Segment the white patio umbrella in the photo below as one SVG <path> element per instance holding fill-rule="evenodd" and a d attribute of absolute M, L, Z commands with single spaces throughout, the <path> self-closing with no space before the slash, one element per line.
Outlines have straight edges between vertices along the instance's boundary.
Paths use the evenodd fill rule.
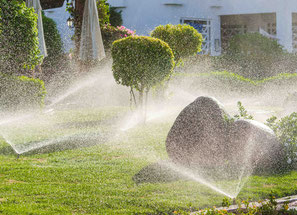
<path fill-rule="evenodd" d="M 26 0 L 26 6 L 29 7 L 33 7 L 35 12 L 38 16 L 38 32 L 39 44 L 40 54 L 44 56 L 45 58 L 47 55 L 47 51 L 45 42 L 44 37 L 43 25 L 42 18 L 42 9 L 39 0 Z"/>
<path fill-rule="evenodd" d="M 82 25 L 81 36 L 80 47 L 80 51 L 79 56 L 81 60 L 101 60 L 105 57 L 105 53 L 100 29 L 98 13 L 96 4 L 96 0 L 86 0 L 84 8 L 84 12 Z"/>

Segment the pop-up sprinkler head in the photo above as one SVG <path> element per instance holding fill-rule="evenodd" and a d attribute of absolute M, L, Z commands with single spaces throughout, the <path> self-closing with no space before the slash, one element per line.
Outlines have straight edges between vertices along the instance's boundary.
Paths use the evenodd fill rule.
<path fill-rule="evenodd" d="M 17 154 L 17 159 L 19 159 L 20 158 L 20 154 Z"/>
<path fill-rule="evenodd" d="M 234 205 L 238 204 L 236 202 L 236 198 L 233 198 L 233 205 Z"/>

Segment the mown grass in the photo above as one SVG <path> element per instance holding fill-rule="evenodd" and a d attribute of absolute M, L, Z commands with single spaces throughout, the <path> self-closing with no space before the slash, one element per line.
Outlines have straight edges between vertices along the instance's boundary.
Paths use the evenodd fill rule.
<path fill-rule="evenodd" d="M 105 124 L 95 125 L 99 127 L 103 127 L 111 129 L 106 139 L 93 146 L 60 151 L 45 152 L 41 154 L 36 153 L 24 155 L 17 159 L 13 153 L 1 153 L 1 148 L 9 147 L 4 143 L 0 143 L 0 214 L 164 214 L 179 210 L 194 210 L 215 205 L 220 205 L 224 197 L 208 188 L 193 181 L 185 180 L 168 181 L 136 184 L 132 178 L 143 168 L 160 160 L 168 160 L 165 148 L 165 142 L 166 136 L 172 124 L 172 121 L 164 121 L 160 123 L 150 123 L 136 127 L 126 132 L 122 132 Z M 277 196 L 293 195 L 297 193 L 297 172 L 293 171 L 282 175 L 260 176 L 251 177 L 240 193 L 239 198 L 245 199 L 249 197 L 255 199 L 266 198 L 272 191 Z M 64 124 L 67 120 L 78 121 L 86 121 L 84 116 L 77 114 L 72 117 L 67 117 L 67 112 L 65 112 Z M 93 111 L 94 117 L 105 116 L 106 110 Z M 105 119 L 113 119 L 112 114 Z M 101 117 L 95 119 L 101 120 Z"/>

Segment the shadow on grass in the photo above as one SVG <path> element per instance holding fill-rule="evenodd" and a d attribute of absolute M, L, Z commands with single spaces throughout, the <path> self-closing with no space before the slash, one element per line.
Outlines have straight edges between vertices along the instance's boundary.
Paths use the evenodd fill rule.
<path fill-rule="evenodd" d="M 165 166 L 161 162 L 157 162 L 149 165 L 140 170 L 139 172 L 132 177 L 133 181 L 137 184 L 146 183 L 162 183 L 173 182 L 178 180 L 183 179 L 179 174 L 170 168 Z"/>
<path fill-rule="evenodd" d="M 162 161 L 159 161 L 159 162 L 151 164 L 143 168 L 137 173 L 132 177 L 133 181 L 137 184 L 148 183 L 165 183 L 172 182 L 180 180 L 190 180 L 189 178 L 182 176 L 182 175 L 163 164 L 162 165 Z M 283 164 L 282 163 L 279 167 L 273 170 L 264 169 L 264 170 L 260 168 L 255 170 L 251 175 L 252 176 L 267 177 L 281 177 L 285 176 L 291 172 L 289 171 L 296 170 L 297 168 L 292 167 L 288 168 L 288 166 L 283 166 Z M 225 178 L 222 176 L 221 180 L 233 179 L 231 180 L 235 180 L 238 178 L 231 178 L 233 177 Z M 209 175 L 213 170 L 211 170 L 207 169 Z M 194 172 L 196 171 L 198 170 L 194 170 Z"/>
<path fill-rule="evenodd" d="M 108 139 L 106 134 L 104 135 L 97 134 L 93 133 L 94 134 L 75 135 L 57 138 L 55 139 L 47 140 L 39 142 L 31 142 L 23 144 L 19 146 L 18 147 L 16 151 L 20 151 L 22 156 L 38 154 L 54 153 L 53 152 L 69 150 L 93 146 L 101 144 L 106 143 Z M 8 146 L 3 145 L 3 147 L 2 148 L 0 144 L 0 154 L 7 155 L 17 154 L 12 147 L 8 145 Z"/>
<path fill-rule="evenodd" d="M 16 153 L 10 145 L 8 145 L 0 144 L 0 155 L 15 155 Z"/>

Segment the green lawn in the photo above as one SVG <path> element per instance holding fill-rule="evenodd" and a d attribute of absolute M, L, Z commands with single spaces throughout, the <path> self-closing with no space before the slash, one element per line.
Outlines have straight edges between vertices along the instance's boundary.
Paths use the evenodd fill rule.
<path fill-rule="evenodd" d="M 113 109 L 81 110 L 58 112 L 50 119 L 55 120 L 53 125 L 59 132 L 52 134 L 53 129 L 43 128 L 47 135 L 39 131 L 43 138 L 49 137 L 53 138 L 58 133 L 92 132 L 101 131 L 104 138 L 95 138 L 96 144 L 88 144 L 87 139 L 81 140 L 75 140 L 81 143 L 67 143 L 68 147 L 64 148 L 58 144 L 46 147 L 40 155 L 36 151 L 23 155 L 18 160 L 5 142 L 0 143 L 0 214 L 160 214 L 171 213 L 176 210 L 193 210 L 214 205 L 220 205 L 224 196 L 196 182 L 189 180 L 167 180 L 136 184 L 132 177 L 145 167 L 155 163 L 160 160 L 168 160 L 165 145 L 166 136 L 174 120 L 170 119 L 157 123 L 151 122 L 125 132 L 118 130 L 116 123 L 127 110 L 120 108 Z M 283 175 L 265 176 L 255 176 L 251 177 L 240 193 L 239 198 L 246 199 L 250 196 L 254 199 L 266 198 L 273 191 L 278 197 L 297 194 L 297 173 L 293 171 Z M 31 133 L 27 138 L 35 141 L 40 137 Z M 25 139 L 16 137 L 23 134 L 14 135 L 10 130 L 10 136 L 19 141 Z M 60 127 L 55 125 L 65 125 Z"/>

